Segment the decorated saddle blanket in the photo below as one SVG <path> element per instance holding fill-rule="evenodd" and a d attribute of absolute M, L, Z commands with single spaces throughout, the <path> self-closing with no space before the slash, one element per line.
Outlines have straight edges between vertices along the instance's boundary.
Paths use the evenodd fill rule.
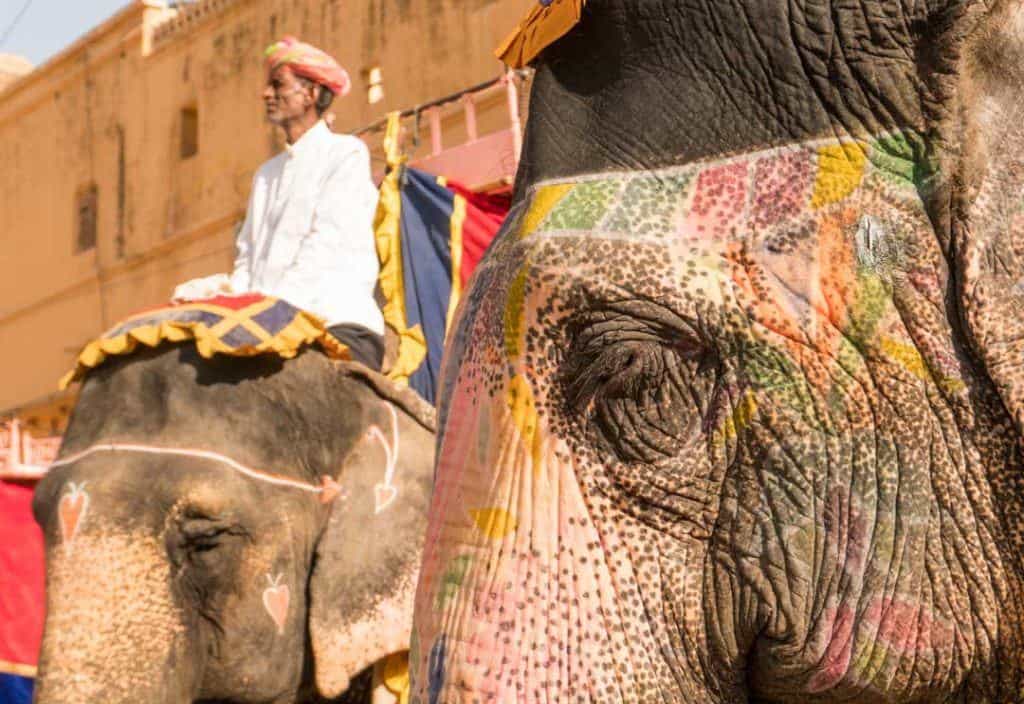
<path fill-rule="evenodd" d="M 272 353 L 283 358 L 293 358 L 304 345 L 316 344 L 331 358 L 350 359 L 348 348 L 329 333 L 323 320 L 278 298 L 259 294 L 246 294 L 170 304 L 138 313 L 122 321 L 85 346 L 79 355 L 75 368 L 60 381 L 61 389 L 84 377 L 89 370 L 99 366 L 110 355 L 130 355 L 141 345 L 154 348 L 166 342 L 193 342 L 201 356 L 209 358 L 216 354 L 245 357 Z"/>

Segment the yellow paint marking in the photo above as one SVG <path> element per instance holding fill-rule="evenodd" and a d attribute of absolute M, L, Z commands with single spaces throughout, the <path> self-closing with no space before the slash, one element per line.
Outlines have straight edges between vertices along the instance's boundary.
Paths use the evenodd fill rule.
<path fill-rule="evenodd" d="M 847 143 L 839 145 L 822 146 L 818 148 L 818 169 L 811 204 L 812 209 L 817 209 L 843 200 L 858 188 L 863 178 L 867 161 L 864 146 L 859 143 Z"/>
<path fill-rule="evenodd" d="M 486 508 L 482 509 L 470 509 L 469 513 L 480 532 L 489 539 L 494 540 L 502 539 L 516 530 L 518 526 L 516 518 L 509 512 L 500 508 Z"/>
<path fill-rule="evenodd" d="M 880 344 L 883 354 L 904 368 L 917 378 L 923 381 L 935 381 L 940 387 L 948 392 L 954 393 L 965 388 L 964 382 L 953 377 L 936 374 L 934 378 L 925 360 L 914 346 L 888 337 L 883 337 Z"/>
<path fill-rule="evenodd" d="M 522 374 L 518 374 L 511 381 L 508 392 L 508 403 L 513 422 L 520 433 L 520 441 L 523 447 L 527 449 L 530 455 L 534 476 L 538 475 L 541 466 L 542 442 L 538 416 L 531 388 L 528 381 Z"/>
<path fill-rule="evenodd" d="M 747 390 L 740 401 L 729 416 L 725 420 L 721 428 L 715 434 L 712 440 L 712 446 L 720 446 L 737 437 L 742 430 L 750 425 L 757 411 L 758 406 L 755 396 L 751 391 Z"/>
<path fill-rule="evenodd" d="M 527 260 L 522 266 L 513 281 L 509 284 L 508 295 L 504 315 L 505 348 L 509 361 L 515 361 L 521 353 L 520 344 L 524 319 L 524 307 L 529 264 Z"/>
<path fill-rule="evenodd" d="M 556 184 L 542 187 L 533 196 L 529 209 L 524 217 L 519 230 L 519 240 L 534 232 L 553 209 L 574 186 L 574 184 Z"/>

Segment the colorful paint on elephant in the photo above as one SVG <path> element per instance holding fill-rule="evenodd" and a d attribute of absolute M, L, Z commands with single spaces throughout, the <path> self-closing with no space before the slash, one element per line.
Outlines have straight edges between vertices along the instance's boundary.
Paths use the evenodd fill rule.
<path fill-rule="evenodd" d="M 377 425 L 371 425 L 367 432 L 367 436 L 378 441 L 385 452 L 385 469 L 383 481 L 374 486 L 374 513 L 378 514 L 385 510 L 394 502 L 398 495 L 398 488 L 394 484 L 395 474 L 399 457 L 400 445 L 397 415 L 393 407 L 388 406 L 391 427 L 390 440 Z"/>
<path fill-rule="evenodd" d="M 290 589 L 288 585 L 282 583 L 283 574 L 272 575 L 266 575 L 269 586 L 263 591 L 262 600 L 265 609 L 275 625 L 279 635 L 284 635 L 290 603 Z"/>
<path fill-rule="evenodd" d="M 90 503 L 90 497 L 85 488 L 85 482 L 77 483 L 69 482 L 66 493 L 62 496 L 58 506 L 58 517 L 62 540 L 65 550 L 70 551 L 74 540 L 78 534 L 88 514 Z"/>
<path fill-rule="evenodd" d="M 963 401 L 964 372 L 949 337 L 922 334 L 903 314 L 907 306 L 933 306 L 942 286 L 920 286 L 943 272 L 930 221 L 920 196 L 929 166 L 914 160 L 907 136 L 889 133 L 874 140 L 825 140 L 650 172 L 597 174 L 534 186 L 506 224 L 463 302 L 448 355 L 436 484 L 417 599 L 414 693 L 423 701 L 641 700 L 639 671 L 660 667 L 667 681 L 686 679 L 687 668 L 664 663 L 657 654 L 680 638 L 692 654 L 707 646 L 706 600 L 712 565 L 729 562 L 735 579 L 766 590 L 763 572 L 784 564 L 798 596 L 777 605 L 780 644 L 799 630 L 806 641 L 786 651 L 800 663 L 780 672 L 789 689 L 815 694 L 863 691 L 896 669 L 912 691 L 919 669 L 946 656 L 954 628 L 951 613 L 925 604 L 912 583 L 885 581 L 892 559 L 926 554 L 938 528 L 924 476 L 909 478 L 905 454 L 926 455 L 936 427 L 911 430 L 904 424 L 930 400 Z M 810 452 L 832 474 L 817 480 L 798 467 Z M 715 541 L 727 525 L 738 558 Z M 822 595 L 806 591 L 815 579 L 831 585 Z M 885 397 L 886 388 L 911 389 L 901 399 Z M 900 525 L 877 519 L 900 514 Z M 649 624 L 627 616 L 647 612 Z M 851 460 L 829 463 L 830 452 Z"/>

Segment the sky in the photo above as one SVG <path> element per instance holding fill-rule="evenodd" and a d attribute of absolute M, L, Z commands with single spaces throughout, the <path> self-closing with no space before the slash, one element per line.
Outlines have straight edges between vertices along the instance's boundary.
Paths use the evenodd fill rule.
<path fill-rule="evenodd" d="M 0 53 L 12 53 L 21 55 L 37 66 L 129 4 L 131 0 L 0 0 L 0 38 L 4 35 L 20 11 L 27 6 L 20 20 L 0 47 Z"/>

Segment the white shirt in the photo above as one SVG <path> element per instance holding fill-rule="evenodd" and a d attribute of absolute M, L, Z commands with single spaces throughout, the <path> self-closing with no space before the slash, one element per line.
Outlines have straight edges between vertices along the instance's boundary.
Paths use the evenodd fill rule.
<path fill-rule="evenodd" d="M 291 145 L 261 166 L 254 177 L 246 218 L 237 238 L 237 256 L 229 283 L 222 274 L 182 284 L 175 292 L 174 299 L 196 298 L 223 292 L 241 293 L 253 291 L 275 296 L 326 319 L 327 325 L 355 322 L 382 336 L 384 332 L 383 316 L 373 297 L 379 269 L 372 226 L 378 197 L 371 179 L 369 153 L 364 143 L 356 137 L 333 134 L 322 120 Z"/>

